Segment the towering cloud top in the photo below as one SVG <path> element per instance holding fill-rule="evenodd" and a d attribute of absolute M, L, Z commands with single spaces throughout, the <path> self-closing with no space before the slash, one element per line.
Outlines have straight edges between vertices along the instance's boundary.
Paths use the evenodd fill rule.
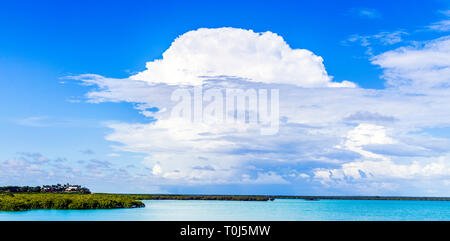
<path fill-rule="evenodd" d="M 282 37 L 272 32 L 256 33 L 251 30 L 232 28 L 225 28 L 209 29 L 204 28 L 193 31 L 187 32 L 176 39 L 168 50 L 163 53 L 163 58 L 146 63 L 147 70 L 130 77 L 133 79 L 146 81 L 152 83 L 165 83 L 171 85 L 200 85 L 203 79 L 210 77 L 225 76 L 231 76 L 243 78 L 253 82 L 291 84 L 302 87 L 355 87 L 353 83 L 346 81 L 342 83 L 331 82 L 332 77 L 328 75 L 323 64 L 323 59 L 310 51 L 303 49 L 293 49 L 284 41 Z"/>

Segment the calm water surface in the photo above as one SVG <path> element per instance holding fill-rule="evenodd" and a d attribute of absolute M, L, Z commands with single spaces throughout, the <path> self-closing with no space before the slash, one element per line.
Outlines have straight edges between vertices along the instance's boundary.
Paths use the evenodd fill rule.
<path fill-rule="evenodd" d="M 150 200 L 142 201 L 146 204 L 146 208 L 103 210 L 37 210 L 18 212 L 0 212 L 0 220 L 120 220 L 229 220 L 350 220 L 450 220 L 450 202 L 440 201 L 396 201 L 374 200 L 328 200 L 312 201 L 302 200 L 281 199 L 271 202 L 241 201 L 208 201 L 186 200 Z"/>

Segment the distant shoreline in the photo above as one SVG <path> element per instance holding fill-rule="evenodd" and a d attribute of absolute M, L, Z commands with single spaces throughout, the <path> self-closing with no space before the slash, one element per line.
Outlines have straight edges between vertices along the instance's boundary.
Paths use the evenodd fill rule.
<path fill-rule="evenodd" d="M 399 197 L 367 196 L 292 196 L 270 195 L 190 195 L 168 194 L 121 194 L 99 193 L 90 194 L 72 193 L 11 193 L 10 192 L 0 194 L 0 211 L 22 211 L 34 209 L 55 209 L 66 210 L 89 209 L 105 209 L 128 208 L 133 208 L 146 207 L 142 200 L 206 200 L 229 201 L 273 201 L 277 199 L 301 199 L 311 201 L 318 201 L 327 199 L 342 200 L 394 200 L 403 201 L 407 200 L 416 201 L 450 201 L 449 197 Z"/>
<path fill-rule="evenodd" d="M 450 197 L 420 197 L 398 196 L 306 196 L 284 195 L 213 195 L 191 194 L 117 194 L 120 195 L 124 195 L 136 197 L 140 200 L 227 200 L 234 201 L 232 200 L 241 201 L 268 201 L 278 199 L 293 199 L 316 200 L 326 199 L 330 200 L 400 200 L 423 201 L 450 201 Z"/>

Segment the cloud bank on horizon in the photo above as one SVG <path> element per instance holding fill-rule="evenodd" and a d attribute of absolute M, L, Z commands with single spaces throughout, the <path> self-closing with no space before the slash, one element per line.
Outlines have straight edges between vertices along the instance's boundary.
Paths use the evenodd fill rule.
<path fill-rule="evenodd" d="M 401 47 L 370 57 L 371 64 L 381 67 L 386 84 L 385 89 L 363 89 L 351 81 L 334 82 L 333 77 L 328 75 L 321 57 L 308 50 L 291 48 L 282 37 L 272 32 L 256 33 L 251 30 L 232 28 L 202 28 L 180 35 L 164 53 L 162 58 L 147 62 L 145 70 L 124 79 L 111 78 L 93 74 L 78 75 L 70 77 L 94 88 L 86 95 L 90 102 L 132 102 L 138 112 L 153 119 L 147 123 L 115 123 L 107 126 L 113 131 L 105 139 L 119 144 L 114 147 L 121 151 L 144 154 L 143 166 L 149 168 L 148 181 L 164 184 L 267 184 L 310 185 L 329 190 L 342 190 L 351 188 L 355 194 L 371 194 L 404 193 L 416 195 L 450 195 L 450 140 L 433 136 L 423 130 L 431 128 L 449 128 L 450 110 L 450 40 L 448 36 L 405 47 Z M 261 136 L 257 130 L 247 126 L 192 122 L 171 117 L 169 111 L 176 104 L 171 99 L 171 93 L 178 88 L 201 86 L 205 88 L 280 89 L 280 125 L 278 134 L 270 136 Z"/>

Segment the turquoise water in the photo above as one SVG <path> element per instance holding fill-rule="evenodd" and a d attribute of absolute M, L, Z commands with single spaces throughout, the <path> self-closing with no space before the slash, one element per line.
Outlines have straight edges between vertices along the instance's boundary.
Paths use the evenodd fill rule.
<path fill-rule="evenodd" d="M 142 201 L 146 204 L 146 208 L 103 210 L 37 210 L 18 212 L 0 212 L 0 220 L 108 220 L 181 220 L 185 221 L 190 220 L 242 220 L 246 221 L 255 220 L 450 220 L 450 202 L 440 201 L 395 201 L 373 200 L 325 200 L 315 201 L 284 199 L 280 199 L 272 202 L 234 201 L 206 201 L 184 200 L 158 200 Z"/>

